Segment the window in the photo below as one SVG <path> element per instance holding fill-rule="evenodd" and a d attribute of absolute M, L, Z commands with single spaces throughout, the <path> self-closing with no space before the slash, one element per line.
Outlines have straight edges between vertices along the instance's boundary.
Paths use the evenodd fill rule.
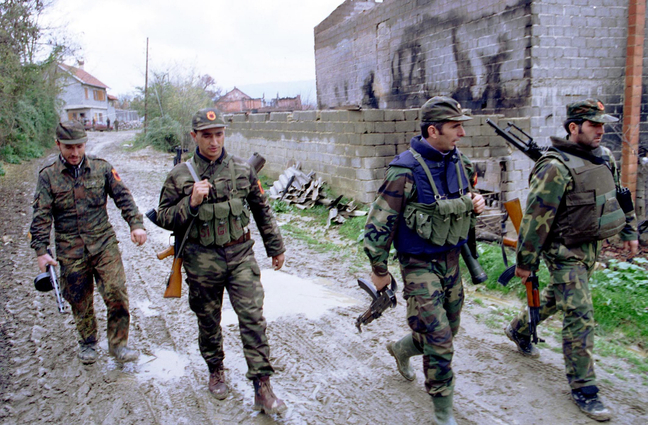
<path fill-rule="evenodd" d="M 85 99 L 89 99 L 89 97 L 88 88 L 86 87 L 84 87 L 85 95 Z"/>
<path fill-rule="evenodd" d="M 94 100 L 101 101 L 105 101 L 105 92 L 101 90 L 93 90 L 93 94 Z"/>

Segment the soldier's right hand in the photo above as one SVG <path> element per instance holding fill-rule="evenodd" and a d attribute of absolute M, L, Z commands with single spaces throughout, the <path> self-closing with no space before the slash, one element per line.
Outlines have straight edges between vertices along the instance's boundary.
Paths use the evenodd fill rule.
<path fill-rule="evenodd" d="M 210 182 L 207 179 L 194 183 L 190 200 L 190 207 L 196 207 L 202 204 L 209 194 L 210 189 L 212 186 Z"/>
<path fill-rule="evenodd" d="M 38 256 L 37 259 L 38 262 L 38 266 L 41 272 L 46 272 L 46 266 L 49 264 L 55 266 L 57 266 L 57 262 L 48 254 L 43 254 L 45 255 Z"/>
<path fill-rule="evenodd" d="M 391 283 L 391 275 L 387 274 L 383 276 L 379 276 L 372 272 L 371 275 L 371 280 L 375 287 L 377 291 L 380 291 L 384 288 Z"/>

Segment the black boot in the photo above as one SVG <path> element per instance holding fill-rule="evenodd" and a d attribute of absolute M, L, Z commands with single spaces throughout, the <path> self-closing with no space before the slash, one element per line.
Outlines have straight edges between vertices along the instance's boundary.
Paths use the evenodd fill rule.
<path fill-rule="evenodd" d="M 592 385 L 573 390 L 572 391 L 572 399 L 583 413 L 593 419 L 602 422 L 611 420 L 611 412 L 606 408 L 598 397 L 598 388 Z"/>

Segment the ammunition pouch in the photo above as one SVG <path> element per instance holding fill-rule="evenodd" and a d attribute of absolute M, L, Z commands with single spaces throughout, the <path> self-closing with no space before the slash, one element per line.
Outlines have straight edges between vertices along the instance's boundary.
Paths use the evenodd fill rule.
<path fill-rule="evenodd" d="M 245 229 L 248 225 L 250 220 L 250 212 L 242 199 L 238 198 L 234 198 L 227 201 L 215 203 L 207 203 L 200 206 L 198 213 L 198 226 L 192 227 L 190 237 L 204 246 L 213 246 L 211 245 L 223 246 L 232 241 L 237 240 L 245 234 Z"/>
<path fill-rule="evenodd" d="M 452 245 L 457 245 L 459 241 L 467 239 L 469 231 L 475 220 L 471 196 L 467 194 L 455 199 L 438 199 L 433 204 L 411 203 L 407 204 L 404 211 L 404 217 L 406 226 L 417 233 L 420 237 L 437 246 Z"/>

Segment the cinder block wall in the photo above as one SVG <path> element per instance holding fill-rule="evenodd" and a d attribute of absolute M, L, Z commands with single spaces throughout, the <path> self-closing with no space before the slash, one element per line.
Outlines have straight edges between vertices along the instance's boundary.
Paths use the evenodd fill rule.
<path fill-rule="evenodd" d="M 407 149 L 411 138 L 420 134 L 418 109 L 389 109 L 383 110 L 344 111 L 338 110 L 297 111 L 292 113 L 268 113 L 244 115 L 225 115 L 228 125 L 226 140 L 226 150 L 246 159 L 257 151 L 268 160 L 263 172 L 275 179 L 285 170 L 290 161 L 300 162 L 302 170 L 307 173 L 313 171 L 337 192 L 363 203 L 371 203 L 381 183 L 387 167 L 395 155 Z M 519 152 L 514 152 L 486 123 L 487 116 L 475 116 L 473 120 L 464 123 L 468 137 L 463 138 L 458 147 L 475 163 L 480 175 L 478 188 L 496 192 L 503 191 L 502 196 L 504 200 L 515 198 L 526 199 L 527 179 L 532 162 Z M 529 130 L 530 119 L 517 119 L 516 124 L 525 130 Z M 497 123 L 503 116 L 489 116 Z"/>
<path fill-rule="evenodd" d="M 346 0 L 339 8 L 317 26 L 314 30 L 318 101 L 319 109 L 337 108 L 350 103 L 379 109 L 419 107 L 430 97 L 440 94 L 452 96 L 476 114 L 503 114 L 508 117 L 531 117 L 531 134 L 539 145 L 548 145 L 550 135 L 563 135 L 562 127 L 567 103 L 588 97 L 600 98 L 607 106 L 610 112 L 621 118 L 622 114 L 628 17 L 628 2 L 620 0 L 385 0 L 380 4 L 370 0 Z M 607 126 L 606 144 L 616 150 L 621 146 L 620 125 Z M 642 108 L 641 133 L 644 140 L 648 132 L 648 108 Z M 644 56 L 644 75 L 648 77 L 648 36 Z M 644 89 L 643 104 L 648 106 L 648 95 Z"/>

